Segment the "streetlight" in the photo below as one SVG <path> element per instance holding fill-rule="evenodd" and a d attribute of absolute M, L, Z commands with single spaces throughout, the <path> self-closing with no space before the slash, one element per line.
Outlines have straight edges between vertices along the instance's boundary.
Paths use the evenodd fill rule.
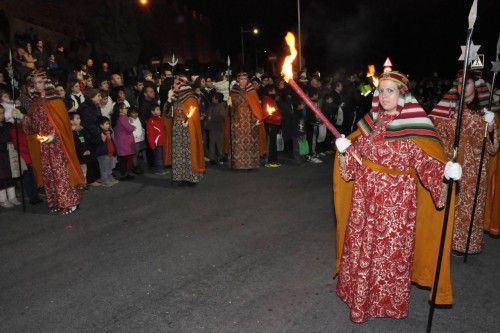
<path fill-rule="evenodd" d="M 302 70 L 302 52 L 301 33 L 301 9 L 300 0 L 297 0 L 297 15 L 298 35 L 298 55 L 299 71 Z"/>
<path fill-rule="evenodd" d="M 149 1 L 147 0 L 139 0 L 139 3 L 143 6 L 149 5 L 148 4 Z"/>
<path fill-rule="evenodd" d="M 241 42 L 242 60 L 242 64 L 244 67 L 245 63 L 245 59 L 244 44 L 244 34 L 247 33 L 251 33 L 255 35 L 257 35 L 259 34 L 259 30 L 258 28 L 254 28 L 251 30 L 244 30 L 244 28 L 242 27 L 240 27 L 241 37 Z"/>

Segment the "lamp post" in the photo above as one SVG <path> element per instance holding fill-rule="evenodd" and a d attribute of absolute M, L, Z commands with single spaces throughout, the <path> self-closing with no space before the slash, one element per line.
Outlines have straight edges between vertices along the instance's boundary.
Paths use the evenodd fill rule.
<path fill-rule="evenodd" d="M 301 33 L 301 11 L 300 0 L 297 0 L 297 4 L 298 30 L 298 55 L 299 71 L 302 70 L 302 52 Z"/>
<path fill-rule="evenodd" d="M 244 28 L 242 27 L 240 27 L 241 43 L 241 47 L 242 57 L 241 57 L 243 67 L 245 64 L 245 60 L 244 41 L 244 34 L 247 33 L 251 33 L 255 35 L 257 35 L 259 34 L 259 30 L 258 28 L 254 28 L 251 30 L 244 30 Z"/>

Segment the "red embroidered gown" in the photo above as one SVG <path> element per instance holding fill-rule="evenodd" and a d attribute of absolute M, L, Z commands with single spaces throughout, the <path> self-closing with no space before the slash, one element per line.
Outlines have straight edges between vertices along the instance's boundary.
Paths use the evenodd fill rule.
<path fill-rule="evenodd" d="M 49 209 L 56 208 L 64 210 L 79 204 L 81 197 L 79 190 L 70 184 L 68 161 L 63 149 L 62 139 L 55 131 L 47 116 L 48 109 L 41 103 L 35 103 L 24 121 L 24 129 L 27 134 L 38 134 L 46 136 L 52 133 L 56 133 L 53 141 L 49 143 L 41 143 L 40 146 L 41 171 L 43 179 L 43 184 Z"/>
<path fill-rule="evenodd" d="M 461 136 L 458 158 L 458 162 L 462 164 L 463 174 L 460 180 L 460 186 L 456 198 L 454 227 L 453 230 L 453 250 L 463 253 L 465 253 L 466 246 L 476 188 L 484 132 L 486 124 L 479 113 L 473 113 L 468 108 L 464 108 L 462 119 Z M 488 181 L 487 173 L 490 156 L 496 153 L 498 147 L 496 141 L 494 145 L 489 138 L 486 142 L 486 150 L 483 163 L 481 181 L 479 189 L 478 198 L 474 216 L 474 220 L 469 247 L 469 254 L 475 254 L 480 253 L 482 249 L 483 239 L 483 232 L 484 214 L 486 202 L 487 183 Z M 443 141 L 446 153 L 451 159 L 456 123 L 456 117 L 446 119 L 440 118 L 435 119 L 436 129 Z"/>
<path fill-rule="evenodd" d="M 354 180 L 351 208 L 348 226 L 346 232 L 337 285 L 337 295 L 350 306 L 350 319 L 355 322 L 363 322 L 375 317 L 407 318 L 410 297 L 411 277 L 415 238 L 416 206 L 416 182 L 412 175 L 395 175 L 378 172 L 360 165 L 351 157 L 347 157 L 345 166 L 341 172 L 345 181 Z M 442 182 L 444 166 L 426 154 L 409 139 L 387 141 L 383 138 L 386 126 L 392 118 L 382 117 L 383 125 L 374 129 L 370 136 L 361 136 L 352 146 L 361 158 L 392 169 L 405 170 L 416 170 L 422 183 L 430 192 L 435 203 L 439 203 L 443 186 Z"/>

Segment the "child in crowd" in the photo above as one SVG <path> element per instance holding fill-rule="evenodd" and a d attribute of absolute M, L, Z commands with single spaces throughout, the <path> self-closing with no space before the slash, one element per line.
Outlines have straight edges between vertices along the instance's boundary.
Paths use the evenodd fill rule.
<path fill-rule="evenodd" d="M 109 95 L 109 92 L 101 89 L 100 91 L 101 97 L 101 101 L 100 105 L 101 115 L 109 118 L 111 115 L 113 111 L 114 103 Z"/>
<path fill-rule="evenodd" d="M 33 171 L 31 157 L 29 150 L 27 137 L 24 131 L 22 122 L 24 118 L 24 114 L 19 109 L 13 108 L 12 117 L 18 121 L 10 128 L 10 138 L 16 150 L 19 149 L 20 155 L 22 160 L 26 166 L 26 168 L 23 172 L 24 189 L 27 195 L 30 204 L 35 205 L 43 202 L 39 195 L 38 189 Z"/>
<path fill-rule="evenodd" d="M 167 173 L 164 169 L 163 152 L 163 147 L 165 144 L 165 136 L 166 136 L 164 124 L 161 115 L 161 109 L 159 105 L 155 105 L 150 109 L 151 117 L 147 119 L 146 124 L 148 144 L 153 151 L 155 172 L 154 173 L 158 175 L 163 175 Z"/>
<path fill-rule="evenodd" d="M 68 114 L 70 121 L 71 126 L 73 133 L 74 140 L 76 152 L 78 157 L 83 174 L 86 180 L 87 170 L 87 165 L 90 159 L 91 152 L 88 147 L 85 133 L 84 129 L 81 124 L 80 114 L 76 112 L 69 112 Z M 84 189 L 87 189 L 89 187 L 85 185 Z"/>
<path fill-rule="evenodd" d="M 215 164 L 218 162 L 222 164 L 223 153 L 222 148 L 223 137 L 224 123 L 228 112 L 227 111 L 226 104 L 222 102 L 224 97 L 222 93 L 215 93 L 212 98 L 212 102 L 208 108 L 207 113 L 207 119 L 206 126 L 209 133 L 209 155 L 211 164 Z"/>
<path fill-rule="evenodd" d="M 130 107 L 128 112 L 129 118 L 130 123 L 135 127 L 133 134 L 136 148 L 136 152 L 134 156 L 133 163 L 134 167 L 133 172 L 137 174 L 142 174 L 143 172 L 141 167 L 138 162 L 139 155 L 144 156 L 146 148 L 145 137 L 145 131 L 139 118 L 139 113 L 137 109 L 133 107 Z"/>
<path fill-rule="evenodd" d="M 7 144 L 10 142 L 10 130 L 11 124 L 5 121 L 5 111 L 4 107 L 0 105 L 0 207 L 7 208 L 11 208 L 15 205 L 19 205 L 22 203 L 16 198 L 14 182 L 12 178 L 11 166 Z"/>
<path fill-rule="evenodd" d="M 120 180 L 130 180 L 135 177 L 129 173 L 133 167 L 133 160 L 136 150 L 133 132 L 134 132 L 135 128 L 129 121 L 128 116 L 128 106 L 123 102 L 118 102 L 112 116 L 112 122 L 114 125 L 114 140 L 119 163 L 120 173 Z"/>
<path fill-rule="evenodd" d="M 119 88 L 117 91 L 116 99 L 116 103 L 124 103 L 128 109 L 129 106 L 130 108 L 130 104 L 128 100 L 127 102 L 126 96 L 126 93 L 124 89 L 125 88 Z"/>
<path fill-rule="evenodd" d="M 98 124 L 101 130 L 101 138 L 102 142 L 95 151 L 97 156 L 101 177 L 100 181 L 102 185 L 107 186 L 112 186 L 119 182 L 112 176 L 112 171 L 115 166 L 116 162 L 115 151 L 115 146 L 111 135 L 112 133 L 110 121 L 107 117 L 101 116 L 98 119 Z"/>

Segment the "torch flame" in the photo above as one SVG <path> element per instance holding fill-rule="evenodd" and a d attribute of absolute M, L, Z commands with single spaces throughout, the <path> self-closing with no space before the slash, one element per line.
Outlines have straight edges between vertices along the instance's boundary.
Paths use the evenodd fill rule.
<path fill-rule="evenodd" d="M 187 118 L 191 118 L 194 113 L 196 109 L 196 107 L 192 106 L 190 106 L 188 116 L 187 114 Z"/>
<path fill-rule="evenodd" d="M 369 78 L 371 77 L 372 78 L 372 82 L 375 87 L 378 87 L 379 81 L 378 77 L 376 76 L 375 75 L 375 65 L 371 64 L 369 65 L 368 66 L 368 72 L 366 76 Z"/>
<path fill-rule="evenodd" d="M 276 108 L 271 106 L 268 103 L 266 106 L 266 109 L 269 115 L 272 115 L 276 110 Z"/>
<path fill-rule="evenodd" d="M 373 76 L 375 73 L 375 65 L 371 64 L 369 65 L 368 66 L 368 72 L 367 76 Z"/>
<path fill-rule="evenodd" d="M 45 136 L 37 134 L 37 136 L 36 137 L 39 142 L 43 143 L 47 141 L 48 141 L 48 136 Z"/>
<path fill-rule="evenodd" d="M 283 64 L 281 73 L 283 74 L 284 78 L 284 79 L 287 83 L 290 79 L 293 79 L 293 73 L 292 64 L 295 59 L 297 56 L 297 50 L 295 47 L 295 37 L 292 32 L 288 32 L 285 38 L 285 40 L 288 46 L 290 51 L 290 55 L 286 57 Z"/>

